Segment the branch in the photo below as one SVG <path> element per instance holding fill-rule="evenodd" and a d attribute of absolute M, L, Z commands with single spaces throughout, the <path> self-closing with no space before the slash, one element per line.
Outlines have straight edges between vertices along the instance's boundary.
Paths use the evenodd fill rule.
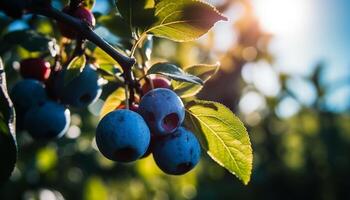
<path fill-rule="evenodd" d="M 129 71 L 136 61 L 132 58 L 125 56 L 120 53 L 112 46 L 100 37 L 90 28 L 88 24 L 83 21 L 73 17 L 58 10 L 52 7 L 35 7 L 31 12 L 45 16 L 51 18 L 68 25 L 77 32 L 79 33 L 81 38 L 85 38 L 92 42 L 103 50 L 108 54 L 121 65 L 124 71 Z"/>

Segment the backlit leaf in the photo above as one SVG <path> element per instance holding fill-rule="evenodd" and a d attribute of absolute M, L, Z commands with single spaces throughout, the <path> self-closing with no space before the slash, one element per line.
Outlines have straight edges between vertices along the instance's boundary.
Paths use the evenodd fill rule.
<path fill-rule="evenodd" d="M 167 38 L 176 41 L 180 42 L 191 41 L 196 39 L 208 32 L 210 28 L 212 28 L 215 23 L 221 20 L 227 20 L 216 8 L 209 4 L 205 2 L 197 0 L 179 0 L 175 1 L 171 0 L 158 0 L 155 9 L 155 16 L 158 20 L 146 31 L 149 33 L 153 33 L 155 36 Z"/>
<path fill-rule="evenodd" d="M 186 73 L 180 68 L 172 64 L 168 63 L 156 63 L 149 69 L 147 73 L 148 75 L 153 74 L 160 74 L 168 77 L 175 80 L 183 82 L 188 82 L 190 83 L 202 85 L 203 83 L 203 81 L 199 78 L 193 75 Z"/>
<path fill-rule="evenodd" d="M 83 55 L 81 56 L 75 57 L 69 64 L 66 71 L 64 75 L 64 85 L 67 85 L 82 72 L 86 64 L 86 59 L 85 55 Z"/>
<path fill-rule="evenodd" d="M 109 95 L 104 104 L 101 110 L 100 116 L 100 120 L 101 119 L 107 114 L 110 112 L 114 111 L 125 99 L 125 89 L 121 87 L 120 87 L 111 94 Z"/>
<path fill-rule="evenodd" d="M 199 64 L 187 68 L 184 70 L 186 73 L 194 75 L 200 78 L 205 82 L 211 78 L 211 76 L 215 74 L 219 68 L 220 64 L 208 65 L 203 64 Z M 172 87 L 175 92 L 182 98 L 185 98 L 193 96 L 197 94 L 203 87 L 204 86 L 196 84 L 185 82 L 181 82 L 173 80 L 172 83 Z"/>
<path fill-rule="evenodd" d="M 221 104 L 215 102 L 194 100 L 186 104 L 186 116 L 185 125 L 197 135 L 200 140 L 202 146 L 213 160 L 243 181 L 244 185 L 248 183 L 250 179 L 252 168 L 252 162 L 253 158 L 251 145 L 248 133 L 242 122 L 227 108 Z"/>

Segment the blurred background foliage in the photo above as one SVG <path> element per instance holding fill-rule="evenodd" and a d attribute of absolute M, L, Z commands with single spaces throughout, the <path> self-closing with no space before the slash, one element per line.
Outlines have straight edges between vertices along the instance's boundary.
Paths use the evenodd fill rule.
<path fill-rule="evenodd" d="M 251 181 L 248 186 L 243 186 L 240 181 L 212 161 L 204 154 L 199 166 L 186 175 L 178 177 L 165 175 L 155 165 L 151 156 L 131 164 L 118 164 L 105 159 L 98 151 L 94 142 L 95 129 L 99 119 L 98 113 L 103 101 L 116 85 L 108 85 L 101 99 L 87 109 L 73 111 L 71 127 L 64 138 L 48 143 L 35 142 L 24 132 L 17 132 L 19 149 L 17 166 L 10 180 L 0 188 L 0 199 L 38 199 L 43 200 L 66 199 L 155 199 L 159 200 L 178 199 L 350 199 L 350 171 L 350 133 L 349 96 L 335 95 L 336 91 L 344 88 L 349 89 L 349 79 L 324 82 L 324 76 L 329 70 L 326 62 L 319 62 L 304 70 L 309 72 L 301 75 L 287 72 L 276 67 L 278 56 L 270 48 L 278 32 L 265 30 L 254 7 L 256 1 L 240 0 L 216 0 L 211 2 L 230 18 L 229 22 L 217 24 L 216 28 L 196 42 L 178 43 L 155 38 L 152 58 L 154 62 L 167 59 L 184 67 L 199 63 L 213 63 L 220 61 L 221 69 L 206 85 L 199 95 L 200 98 L 221 102 L 234 111 L 244 122 L 248 128 L 254 152 L 254 166 Z M 57 39 L 58 44 L 62 44 L 55 22 L 41 17 L 28 15 L 23 19 L 14 21 L 0 14 L 0 34 L 1 38 L 9 32 L 17 30 L 30 29 Z M 19 46 L 1 52 L 5 65 L 10 88 L 19 78 L 16 68 L 21 58 L 41 55 L 41 52 L 31 52 Z M 99 16 L 114 15 L 116 11 L 111 0 L 98 0 L 94 8 L 95 16 Z M 111 33 L 125 34 L 117 27 L 109 32 L 100 23 L 95 30 L 110 42 L 122 40 Z M 334 96 L 345 99 L 340 110 L 337 101 L 328 101 Z M 52 3 L 59 9 L 67 2 L 57 0 Z M 285 21 L 284 26 L 292 25 Z M 108 28 L 112 25 L 104 23 Z"/>

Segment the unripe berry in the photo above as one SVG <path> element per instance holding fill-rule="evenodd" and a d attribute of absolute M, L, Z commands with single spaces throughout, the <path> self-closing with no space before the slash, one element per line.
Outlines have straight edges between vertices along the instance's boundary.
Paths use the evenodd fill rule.
<path fill-rule="evenodd" d="M 182 127 L 179 127 L 177 131 L 165 137 L 158 138 L 154 143 L 153 148 L 153 156 L 156 163 L 161 170 L 168 174 L 175 175 L 181 175 L 186 173 L 195 167 L 199 161 L 201 152 L 200 145 L 197 139 L 192 132 L 189 131 Z"/>
<path fill-rule="evenodd" d="M 161 77 L 154 77 L 156 78 L 151 78 L 150 81 L 152 81 L 154 89 L 159 88 L 165 88 L 170 89 L 170 86 L 171 84 L 169 80 L 165 78 Z M 143 94 L 145 94 L 151 90 L 152 90 L 152 89 L 151 85 L 146 82 L 143 86 L 142 84 L 142 90 Z"/>
<path fill-rule="evenodd" d="M 63 12 L 81 20 L 85 21 L 89 26 L 94 27 L 96 22 L 95 23 L 95 18 L 92 12 L 88 9 L 82 6 L 80 6 L 77 8 L 73 10 L 68 6 L 63 9 Z M 66 37 L 71 39 L 75 39 L 78 35 L 80 33 L 78 33 L 68 25 L 60 22 L 58 24 L 62 35 Z"/>
<path fill-rule="evenodd" d="M 40 81 L 45 81 L 49 78 L 51 70 L 50 65 L 50 63 L 45 61 L 44 59 L 38 58 L 31 58 L 23 60 L 20 63 L 20 73 L 23 78 L 31 78 L 36 79 Z"/>
<path fill-rule="evenodd" d="M 113 111 L 104 116 L 98 125 L 96 131 L 96 143 L 99 149 L 104 156 L 111 160 L 122 162 L 131 162 L 136 160 L 143 156 L 147 150 L 150 144 L 150 131 L 142 117 L 138 114 L 134 112 L 129 110 L 122 109 L 120 110 Z"/>
<path fill-rule="evenodd" d="M 32 108 L 27 112 L 24 118 L 24 127 L 34 139 L 50 139 L 59 138 L 63 136 L 67 130 L 69 126 L 70 122 L 70 111 L 64 107 L 64 106 L 52 101 L 48 101 L 43 104 Z"/>
<path fill-rule="evenodd" d="M 152 90 L 142 97 L 139 108 L 139 112 L 143 117 L 147 123 L 151 130 L 154 135 L 159 136 L 168 134 L 174 132 L 182 123 L 184 119 L 185 115 L 185 111 L 184 106 L 180 98 L 171 90 L 163 88 L 160 88 Z"/>

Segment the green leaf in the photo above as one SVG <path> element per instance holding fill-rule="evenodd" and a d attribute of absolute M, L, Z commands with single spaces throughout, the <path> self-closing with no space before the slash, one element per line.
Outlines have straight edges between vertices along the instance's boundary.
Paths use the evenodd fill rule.
<path fill-rule="evenodd" d="M 83 0 L 83 6 L 91 10 L 93 9 L 91 8 L 93 8 L 95 4 L 95 0 Z"/>
<path fill-rule="evenodd" d="M 175 80 L 183 82 L 187 82 L 195 84 L 203 85 L 203 81 L 199 78 L 193 75 L 185 73 L 182 69 L 172 64 L 168 63 L 156 63 L 149 69 L 147 73 L 148 75 L 153 74 L 158 74 L 163 75 Z"/>
<path fill-rule="evenodd" d="M 205 82 L 211 78 L 211 76 L 215 74 L 218 70 L 220 66 L 219 62 L 218 64 L 210 65 L 203 64 L 195 65 L 185 69 L 186 73 L 194 75 L 200 78 Z M 185 98 L 193 96 L 197 94 L 203 87 L 203 86 L 191 83 L 185 82 L 181 82 L 173 80 L 172 81 L 172 87 L 175 92 L 182 98 Z"/>
<path fill-rule="evenodd" d="M 86 64 L 86 59 L 85 55 L 81 55 L 83 56 L 78 56 L 72 59 L 72 61 L 70 62 L 64 75 L 64 86 L 68 85 L 71 81 L 77 77 L 83 70 Z"/>
<path fill-rule="evenodd" d="M 103 64 L 101 65 L 96 65 L 98 66 L 97 70 L 104 79 L 110 81 L 118 81 L 121 80 L 116 77 L 122 73 L 117 67 L 116 69 L 114 65 L 107 64 Z"/>
<path fill-rule="evenodd" d="M 122 68 L 117 61 L 116 61 L 108 54 L 100 48 L 98 47 L 97 47 L 94 49 L 93 56 L 95 60 L 95 63 L 99 65 L 112 65 L 116 68 L 118 68 L 121 72 Z"/>
<path fill-rule="evenodd" d="M 203 148 L 207 151 L 208 154 L 213 160 L 243 181 L 244 185 L 248 183 L 250 179 L 252 168 L 252 162 L 253 158 L 251 145 L 248 133 L 242 122 L 227 108 L 221 104 L 214 102 L 194 100 L 186 104 L 186 115 L 185 126 L 194 132 L 199 138 Z"/>
<path fill-rule="evenodd" d="M 126 98 L 125 95 L 125 89 L 121 87 L 120 87 L 111 94 L 109 95 L 104 104 L 101 110 L 100 117 L 101 120 L 104 116 L 110 112 L 114 111 Z"/>
<path fill-rule="evenodd" d="M 98 66 L 97 70 L 103 74 L 101 75 L 116 76 L 116 74 L 121 74 L 122 72 L 117 68 L 113 65 L 109 64 L 101 64 L 103 65 L 98 65 Z"/>
<path fill-rule="evenodd" d="M 175 1 L 171 0 L 158 0 L 155 9 L 155 14 L 157 21 L 146 31 L 149 33 L 153 33 L 155 36 L 167 38 L 179 42 L 192 41 L 198 38 L 208 32 L 210 28 L 212 28 L 215 23 L 221 20 L 227 20 L 227 18 L 220 13 L 216 8 L 209 4 L 205 2 L 198 0 L 179 0 Z"/>
<path fill-rule="evenodd" d="M 156 1 L 152 0 L 116 0 L 116 4 L 120 14 L 131 28 L 139 28 L 141 32 L 147 27 L 154 23 L 156 20 L 154 14 L 155 10 L 154 6 Z"/>
<path fill-rule="evenodd" d="M 17 158 L 17 146 L 15 134 L 15 111 L 7 90 L 5 74 L 3 64 L 1 58 L 0 59 L 0 117 L 0 156 L 2 157 L 2 161 L 0 167 L 0 184 L 8 180 L 15 166 Z"/>
<path fill-rule="evenodd" d="M 15 45 L 19 45 L 29 51 L 34 52 L 41 51 L 39 52 L 49 51 L 52 45 L 51 43 L 55 41 L 54 39 L 45 36 L 33 31 L 29 30 L 22 30 L 18 31 L 14 31 L 6 34 L 0 41 L 1 46 L 0 49 L 0 54 L 5 53 L 3 52 L 7 51 Z"/>
<path fill-rule="evenodd" d="M 131 30 L 129 26 L 121 16 L 115 14 L 113 15 L 107 15 L 101 16 L 98 20 L 98 24 L 100 24 L 107 28 L 109 31 L 118 37 L 123 38 L 131 39 L 132 37 L 132 35 Z"/>

